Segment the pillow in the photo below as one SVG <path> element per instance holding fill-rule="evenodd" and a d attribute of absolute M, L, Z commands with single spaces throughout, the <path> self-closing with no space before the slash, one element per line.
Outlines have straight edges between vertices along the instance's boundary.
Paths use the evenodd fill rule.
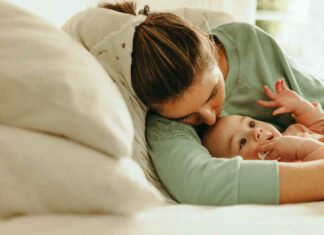
<path fill-rule="evenodd" d="M 184 8 L 173 9 L 168 12 L 170 12 L 184 19 L 189 21 L 197 28 L 201 30 L 206 33 L 210 34 L 212 29 L 213 29 L 220 25 L 232 22 L 234 21 L 234 18 L 230 15 L 226 13 L 222 12 L 218 12 L 210 10 L 205 9 L 193 8 L 184 7 Z"/>
<path fill-rule="evenodd" d="M 128 214 L 155 205 L 160 205 L 162 200 L 158 191 L 146 181 L 141 170 L 130 158 L 132 147 L 134 132 L 129 113 L 120 93 L 105 71 L 90 53 L 60 30 L 55 28 L 38 17 L 8 3 L 0 0 L 0 121 L 2 125 L 0 131 L 0 215 L 4 216 L 16 213 L 57 212 L 107 212 Z"/>
<path fill-rule="evenodd" d="M 0 8 L 0 122 L 5 124 L 58 135 L 66 137 L 96 149 L 116 158 L 130 156 L 132 151 L 133 129 L 130 116 L 126 106 L 117 88 L 100 65 L 91 54 L 65 34 L 41 19 L 17 7 L 1 1 Z"/>
<path fill-rule="evenodd" d="M 147 109 L 134 93 L 130 83 L 124 75 L 126 71 L 116 72 L 117 61 L 114 58 L 112 52 L 119 53 L 113 50 L 120 47 L 121 41 L 113 39 L 117 34 L 121 34 L 124 27 L 118 27 L 121 23 L 117 21 L 124 21 L 128 14 L 124 14 L 107 9 L 99 8 L 91 8 L 75 15 L 63 25 L 62 29 L 73 38 L 80 43 L 92 53 L 105 69 L 118 87 L 122 94 L 130 112 L 135 130 L 135 140 L 133 144 L 133 152 L 132 157 L 142 168 L 147 178 L 170 202 L 174 202 L 171 197 L 166 191 L 159 178 L 156 173 L 148 154 L 147 145 L 145 138 L 145 120 Z M 173 11 L 172 12 L 183 18 L 191 21 L 193 25 L 208 33 L 211 27 L 215 27 L 223 23 L 227 23 L 233 20 L 230 16 L 224 13 L 220 13 L 206 10 L 185 8 L 181 8 Z M 132 44 L 132 39 L 126 46 L 131 54 Z M 118 55 L 119 58 L 123 58 L 130 59 L 127 56 Z M 126 65 L 130 67 L 127 63 L 132 63 L 127 61 Z M 110 53 L 102 53 L 107 51 Z M 118 39 L 122 38 L 122 35 Z"/>
<path fill-rule="evenodd" d="M 42 213 L 113 213 L 128 214 L 161 204 L 161 197 L 157 190 L 149 184 L 139 166 L 130 158 L 113 159 L 99 152 L 65 139 L 31 131 L 0 125 L 0 217 L 7 217 L 19 214 Z"/>

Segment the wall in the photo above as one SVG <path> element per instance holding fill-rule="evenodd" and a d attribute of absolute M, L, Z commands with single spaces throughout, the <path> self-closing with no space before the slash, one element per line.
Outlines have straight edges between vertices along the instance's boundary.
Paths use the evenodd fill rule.
<path fill-rule="evenodd" d="M 181 7 L 185 6 L 203 8 L 227 12 L 234 16 L 237 20 L 254 23 L 255 14 L 256 0 L 137 0 L 139 8 L 140 8 L 147 4 L 154 10 L 158 9 L 160 10 Z M 77 12 L 85 9 L 91 6 L 95 6 L 101 0 L 6 0 L 23 7 L 24 7 L 50 21 L 57 26 L 61 26 L 68 18 Z M 116 1 L 108 1 L 112 3 Z"/>

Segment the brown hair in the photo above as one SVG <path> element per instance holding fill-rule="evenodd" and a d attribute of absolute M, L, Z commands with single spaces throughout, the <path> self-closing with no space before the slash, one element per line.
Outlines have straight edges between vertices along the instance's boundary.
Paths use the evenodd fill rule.
<path fill-rule="evenodd" d="M 143 103 L 149 107 L 154 109 L 156 104 L 162 103 L 166 101 L 173 100 L 182 95 L 185 90 L 194 84 L 194 80 L 197 75 L 215 64 L 215 50 L 211 40 L 201 32 L 196 29 L 188 22 L 171 13 L 152 13 L 147 16 L 145 21 L 136 27 L 136 31 L 133 40 L 132 64 L 131 68 L 132 85 L 136 93 Z M 98 6 L 114 10 L 125 13 L 136 15 L 136 3 L 132 1 L 115 4 L 107 3 L 103 3 Z"/>

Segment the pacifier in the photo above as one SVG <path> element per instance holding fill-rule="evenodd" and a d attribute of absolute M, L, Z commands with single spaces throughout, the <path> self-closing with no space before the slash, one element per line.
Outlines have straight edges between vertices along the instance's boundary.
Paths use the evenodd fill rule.
<path fill-rule="evenodd" d="M 258 158 L 261 160 L 265 160 L 265 159 L 269 153 L 270 152 L 259 152 L 258 154 Z"/>

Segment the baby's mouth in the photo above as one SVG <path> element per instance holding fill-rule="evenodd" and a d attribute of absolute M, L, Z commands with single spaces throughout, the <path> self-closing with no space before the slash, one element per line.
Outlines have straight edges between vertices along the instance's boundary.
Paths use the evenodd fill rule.
<path fill-rule="evenodd" d="M 263 137 L 265 138 L 259 142 L 261 143 L 258 144 L 263 144 L 275 138 L 276 137 L 275 134 L 271 133 L 268 133 L 268 135 Z"/>
<path fill-rule="evenodd" d="M 274 134 L 275 133 L 269 132 L 265 134 L 263 138 L 263 142 L 266 142 L 271 140 L 275 137 Z"/>

